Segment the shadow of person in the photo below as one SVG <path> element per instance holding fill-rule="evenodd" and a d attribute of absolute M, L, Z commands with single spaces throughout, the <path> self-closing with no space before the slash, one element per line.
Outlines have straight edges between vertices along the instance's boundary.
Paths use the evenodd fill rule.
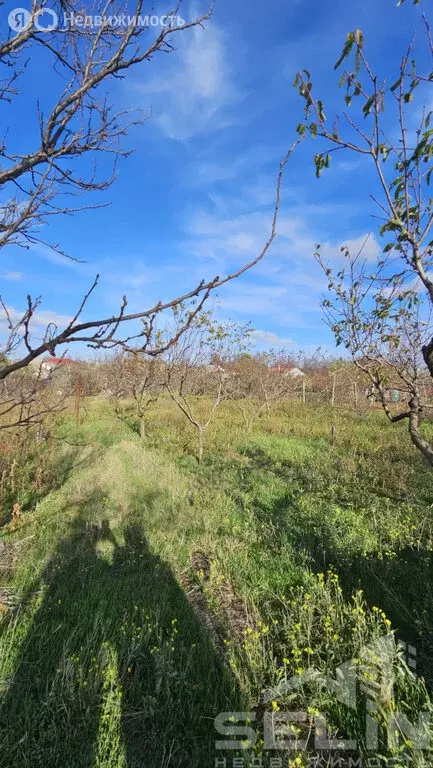
<path fill-rule="evenodd" d="M 132 520 L 125 526 L 121 544 L 106 519 L 96 526 L 88 524 L 78 516 L 42 574 L 39 604 L 33 608 L 33 617 L 18 622 L 14 644 L 17 651 L 11 650 L 11 677 L 0 706 L 0 764 L 3 768 L 62 766 L 69 768 L 107 767 L 198 766 L 213 765 L 215 757 L 213 719 L 220 711 L 242 711 L 242 697 L 228 668 L 214 648 L 168 565 L 150 550 L 140 522 Z"/>

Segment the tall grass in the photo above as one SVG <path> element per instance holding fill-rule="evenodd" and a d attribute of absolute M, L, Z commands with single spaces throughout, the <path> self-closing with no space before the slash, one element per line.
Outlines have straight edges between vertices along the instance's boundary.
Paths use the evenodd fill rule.
<path fill-rule="evenodd" d="M 105 401 L 87 401 L 80 427 L 67 417 L 56 425 L 56 440 L 43 449 L 47 474 L 38 492 L 26 495 L 23 480 L 21 517 L 16 527 L 4 526 L 2 540 L 15 555 L 13 576 L 3 580 L 3 588 L 17 594 L 20 609 L 5 610 L 0 628 L 0 766 L 96 766 L 100 768 L 127 766 L 213 766 L 216 757 L 213 719 L 221 712 L 255 711 L 260 731 L 263 713 L 287 707 L 327 712 L 333 733 L 355 736 L 363 750 L 364 712 L 353 713 L 324 691 L 308 686 L 292 699 L 265 703 L 262 691 L 312 668 L 329 674 L 376 639 L 389 634 L 418 647 L 419 670 L 430 685 L 433 646 L 432 541 L 433 478 L 400 429 L 386 425 L 380 414 L 284 404 L 264 414 L 247 436 L 235 408 L 226 402 L 208 433 L 206 457 L 199 467 L 195 458 L 195 435 L 166 399 L 149 409 L 146 439 L 111 413 Z M 394 695 L 398 706 L 413 718 L 431 706 L 425 683 L 400 675 Z M 422 765 L 423 755 L 403 736 L 390 757 L 404 754 L 410 765 Z M 379 690 L 376 715 L 382 738 L 390 717 L 389 703 Z M 246 761 L 267 756 L 261 737 L 243 753 Z M 400 670 L 400 650 L 394 645 L 395 666 Z M 303 751 L 289 757 L 306 765 Z M 332 446 L 331 428 L 334 423 L 336 440 Z"/>

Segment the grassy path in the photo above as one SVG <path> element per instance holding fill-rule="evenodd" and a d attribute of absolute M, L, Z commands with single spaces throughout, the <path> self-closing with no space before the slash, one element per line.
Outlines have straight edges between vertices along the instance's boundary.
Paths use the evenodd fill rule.
<path fill-rule="evenodd" d="M 5 587 L 19 595 L 20 611 L 6 614 L 0 626 L 0 767 L 130 768 L 180 766 L 211 768 L 215 759 L 213 718 L 220 712 L 260 709 L 261 690 L 312 666 L 329 670 L 356 654 L 363 645 L 388 632 L 392 623 L 402 637 L 421 646 L 426 667 L 431 659 L 432 593 L 432 522 L 433 482 L 420 464 L 399 447 L 398 439 L 373 420 L 355 425 L 344 415 L 338 429 L 341 440 L 335 452 L 329 451 L 328 425 L 317 418 L 309 436 L 304 411 L 279 418 L 246 437 L 227 413 L 210 438 L 206 460 L 200 469 L 184 449 L 189 438 L 174 418 L 167 427 L 162 405 L 155 413 L 145 442 L 112 417 L 91 411 L 79 430 L 68 423 L 58 430 L 69 442 L 61 443 L 57 459 L 57 486 L 23 515 L 16 531 L 4 533 L 4 543 L 17 554 L 12 578 L 4 578 Z M 331 709 L 335 729 L 360 728 L 341 707 Z M 422 688 L 403 690 L 408 710 L 428 701 Z M 309 693 L 308 707 L 321 706 L 320 694 Z M 258 739 L 255 755 L 263 748 Z"/>

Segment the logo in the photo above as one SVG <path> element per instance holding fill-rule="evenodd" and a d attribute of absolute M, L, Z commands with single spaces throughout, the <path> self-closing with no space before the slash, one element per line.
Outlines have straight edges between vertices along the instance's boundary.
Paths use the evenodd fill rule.
<path fill-rule="evenodd" d="M 84 13 L 64 12 L 60 26 L 57 13 L 50 8 L 44 7 L 32 13 L 22 8 L 16 8 L 9 13 L 8 19 L 9 27 L 18 34 L 32 26 L 36 30 L 42 32 L 50 32 L 59 28 L 66 30 L 78 28 L 100 28 L 115 29 L 132 27 L 147 28 L 160 26 L 164 28 L 169 27 L 173 29 L 186 26 L 186 21 L 177 14 L 164 15 L 160 16 L 154 15 L 131 14 L 123 13 L 106 16 L 102 14 L 93 15 Z"/>
<path fill-rule="evenodd" d="M 28 10 L 21 8 L 16 8 L 9 13 L 8 20 L 9 27 L 14 31 L 18 33 L 24 30 L 29 27 L 32 20 L 31 14 Z"/>
<path fill-rule="evenodd" d="M 49 32 L 58 28 L 58 17 L 56 12 L 49 8 L 43 8 L 32 14 L 28 10 L 21 8 L 16 8 L 9 13 L 8 19 L 9 27 L 18 34 L 28 28 L 32 25 L 36 31 Z"/>
<path fill-rule="evenodd" d="M 262 704 L 272 704 L 272 711 L 266 710 L 263 715 L 263 750 L 311 751 L 328 754 L 345 752 L 356 753 L 361 746 L 364 753 L 376 753 L 384 747 L 390 755 L 410 744 L 417 751 L 431 750 L 432 724 L 429 711 L 419 712 L 416 721 L 411 721 L 397 706 L 394 690 L 397 678 L 416 681 L 416 648 L 401 642 L 396 643 L 395 636 L 391 633 L 362 648 L 358 657 L 347 661 L 335 669 L 333 675 L 326 674 L 315 668 L 311 668 L 294 677 L 283 679 L 277 687 L 262 692 Z M 278 703 L 283 698 L 287 702 L 296 700 L 298 692 L 305 693 L 313 689 L 326 693 L 325 700 L 329 694 L 349 712 L 358 717 L 362 732 L 362 745 L 352 738 L 335 738 L 335 727 L 331 726 L 326 715 L 314 708 L 314 711 L 282 711 Z M 214 722 L 215 728 L 220 736 L 238 736 L 235 740 L 221 739 L 215 742 L 215 750 L 246 750 L 254 747 L 258 735 L 252 724 L 257 720 L 255 712 L 231 713 L 226 712 L 218 715 Z"/>

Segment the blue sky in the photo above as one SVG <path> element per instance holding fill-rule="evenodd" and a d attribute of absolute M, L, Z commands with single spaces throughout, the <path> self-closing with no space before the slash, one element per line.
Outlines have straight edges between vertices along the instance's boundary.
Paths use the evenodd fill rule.
<path fill-rule="evenodd" d="M 130 311 L 137 311 L 158 299 L 171 298 L 204 278 L 232 269 L 258 254 L 269 232 L 278 163 L 295 136 L 295 128 L 302 116 L 302 105 L 291 83 L 298 68 L 307 67 L 312 73 L 316 89 L 324 94 L 327 112 L 332 112 L 341 97 L 333 67 L 349 29 L 361 28 L 365 33 L 367 54 L 384 75 L 391 77 L 413 27 L 420 27 L 420 10 L 410 4 L 396 10 L 394 0 L 270 0 L 265 6 L 257 0 L 216 0 L 214 15 L 204 30 L 196 29 L 176 36 L 176 49 L 171 55 L 159 56 L 110 86 L 110 97 L 120 109 L 137 107 L 152 115 L 143 126 L 132 130 L 124 144 L 136 152 L 119 164 L 117 180 L 108 192 L 78 202 L 111 202 L 109 207 L 51 220 L 42 237 L 60 243 L 67 252 L 86 263 L 77 264 L 52 254 L 44 245 L 25 251 L 14 246 L 3 250 L 0 277 L 1 292 L 8 306 L 19 312 L 24 306 L 27 292 L 44 297 L 34 332 L 36 338 L 44 322 L 64 320 L 73 313 L 96 272 L 101 274 L 100 286 L 87 310 L 86 318 L 113 313 L 126 293 Z M 320 298 L 327 285 L 313 258 L 314 244 L 320 242 L 331 261 L 342 243 L 359 243 L 376 227 L 369 192 L 374 191 L 371 174 L 350 157 L 338 157 L 320 181 L 315 178 L 311 157 L 316 148 L 307 142 L 287 166 L 277 239 L 265 260 L 249 274 L 219 290 L 219 316 L 253 324 L 258 348 L 283 347 L 289 350 L 333 347 L 331 335 L 321 319 Z M 9 123 L 16 148 L 33 146 L 36 138 L 36 98 L 49 105 L 55 97 L 59 83 L 42 57 L 33 57 L 23 82 L 23 94 L 3 120 Z M 181 15 L 187 20 L 204 8 L 200 5 L 185 4 Z M 374 258 L 380 247 L 373 233 L 368 244 L 369 254 Z M 13 2 L 3 12 L 2 33 L 7 35 L 7 16 Z"/>

